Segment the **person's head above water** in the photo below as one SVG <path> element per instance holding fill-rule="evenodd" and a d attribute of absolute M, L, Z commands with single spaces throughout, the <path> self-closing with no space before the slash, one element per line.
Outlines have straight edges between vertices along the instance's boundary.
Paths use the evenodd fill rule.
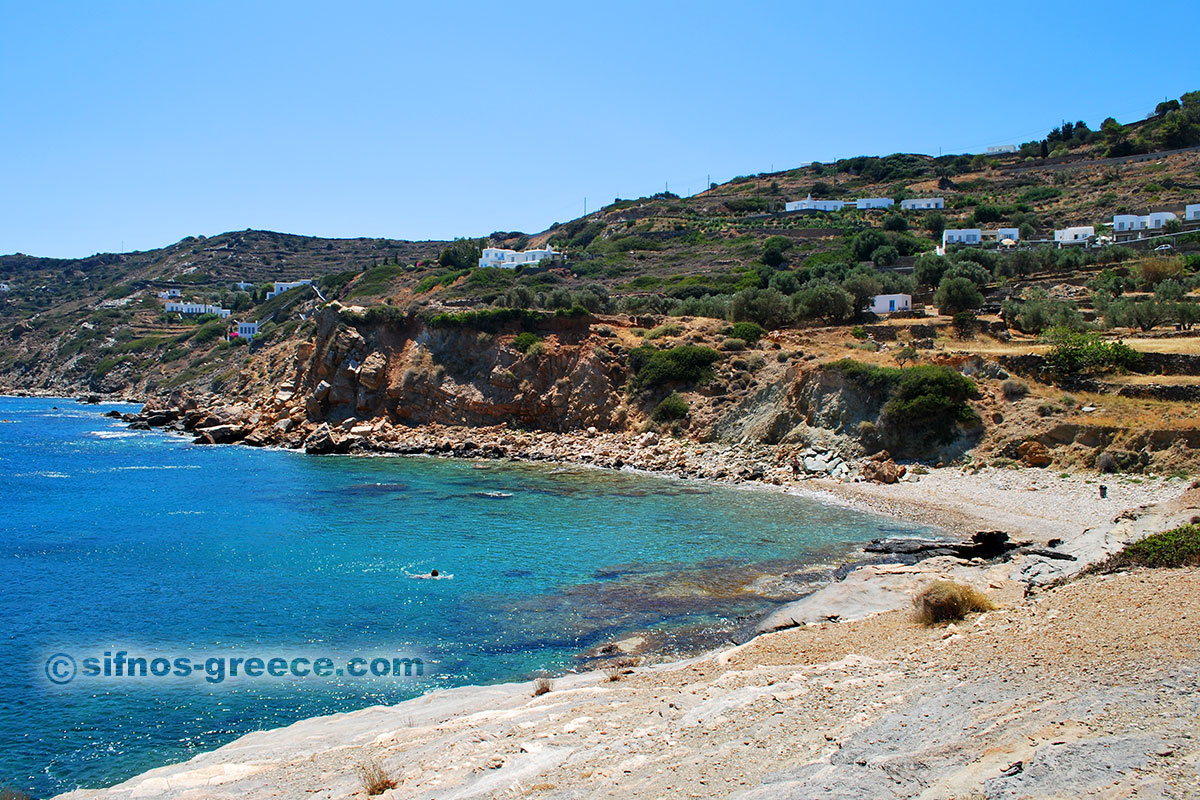
<path fill-rule="evenodd" d="M 436 569 L 432 569 L 430 574 L 432 577 L 436 577 L 439 575 L 439 571 Z"/>

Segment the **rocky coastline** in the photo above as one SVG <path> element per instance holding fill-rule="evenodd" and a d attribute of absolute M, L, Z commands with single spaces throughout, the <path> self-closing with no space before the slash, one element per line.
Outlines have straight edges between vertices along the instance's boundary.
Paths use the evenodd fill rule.
<path fill-rule="evenodd" d="M 762 490 L 796 492 L 929 524 L 973 538 L 889 539 L 868 544 L 863 555 L 876 560 L 839 572 L 838 579 L 777 609 L 758 622 L 753 640 L 686 661 L 651 664 L 618 645 L 620 667 L 555 678 L 558 705 L 530 695 L 526 686 L 464 687 L 385 709 L 372 709 L 302 722 L 278 731 L 253 734 L 186 763 L 161 768 L 111 789 L 71 793 L 78 798 L 265 796 L 280 781 L 299 792 L 322 782 L 303 765 L 316 759 L 337 774 L 323 796 L 348 798 L 358 791 L 347 776 L 364 757 L 394 762 L 417 754 L 421 767 L 409 770 L 391 797 L 443 797 L 428 779 L 441 774 L 460 796 L 497 796 L 534 777 L 561 773 L 576 763 L 570 754 L 549 758 L 538 741 L 520 743 L 518 751 L 493 753 L 496 766 L 464 773 L 439 760 L 435 752 L 468 719 L 490 719 L 502 707 L 528 721 L 531 731 L 563 723 L 564 715 L 589 716 L 577 707 L 616 681 L 624 688 L 646 685 L 661 701 L 702 691 L 715 710 L 704 718 L 723 720 L 722 707 L 738 708 L 742 678 L 698 679 L 692 671 L 725 673 L 739 663 L 756 675 L 763 669 L 743 663 L 751 652 L 776 652 L 782 635 L 843 641 L 842 659 L 809 661 L 810 651 L 779 657 L 817 679 L 831 669 L 850 685 L 884 676 L 865 653 L 879 625 L 900 626 L 919 639 L 926 633 L 909 629 L 906 610 L 915 591 L 932 580 L 945 578 L 971 584 L 995 599 L 1005 617 L 1025 615 L 1029 605 L 1129 541 L 1191 518 L 1200 506 L 1184 480 L 1113 479 L 1108 496 L 1097 500 L 1094 476 L 1056 476 L 1039 469 L 910 468 L 879 457 L 846 462 L 829 450 L 693 442 L 657 434 L 589 430 L 567 433 L 436 425 L 408 428 L 380 420 L 334 425 L 295 420 L 268 407 L 178 396 L 148 403 L 135 414 L 107 413 L 137 429 L 155 428 L 187 436 L 200 443 L 282 447 L 308 452 L 523 460 L 640 470 L 687 479 L 732 483 Z M 595 740 L 588 759 L 601 762 L 594 749 L 621 740 L 618 720 L 596 713 L 582 730 Z M 610 763 L 586 775 L 635 775 L 642 786 L 658 785 L 641 763 L 627 770 Z M 417 746 L 395 728 L 397 714 L 422 717 L 415 725 L 427 745 Z M 890 663 L 905 672 L 919 671 L 912 659 L 928 657 L 913 649 Z M 831 711 L 819 721 L 831 730 L 851 728 Z M 896 472 L 894 481 L 874 480 L 881 467 Z M 859 710 L 860 719 L 879 718 L 879 706 Z M 750 793 L 757 780 L 774 779 L 765 771 L 740 788 Z M 830 764 L 817 748 L 807 764 Z M 706 778 L 696 776 L 692 787 L 703 797 Z M 798 785 L 811 789 L 812 774 L 804 773 Z M 312 724 L 331 732 L 314 740 Z M 492 753 L 492 745 L 480 745 L 475 754 Z M 982 527 L 998 519 L 1006 530 Z M 948 633 L 952 640 L 978 630 Z M 550 789 L 532 796 L 559 797 Z M 580 796 L 609 796 L 598 789 Z M 936 638 L 924 650 L 937 651 Z"/>

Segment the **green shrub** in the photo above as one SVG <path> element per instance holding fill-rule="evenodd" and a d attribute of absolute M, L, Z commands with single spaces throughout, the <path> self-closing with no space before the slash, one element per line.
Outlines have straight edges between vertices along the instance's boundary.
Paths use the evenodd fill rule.
<path fill-rule="evenodd" d="M 724 340 L 721 345 L 721 350 L 728 351 L 741 351 L 745 350 L 747 346 L 747 342 L 743 339 L 735 337 L 729 337 Z"/>
<path fill-rule="evenodd" d="M 486 241 L 460 238 L 455 240 L 439 254 L 438 261 L 441 266 L 454 269 L 460 271 L 464 274 L 472 268 L 477 266 L 481 256 L 481 247 Z"/>
<path fill-rule="evenodd" d="M 835 370 L 843 374 L 850 381 L 873 392 L 888 394 L 895 389 L 904 371 L 900 369 L 867 364 L 847 358 L 826 365 L 827 369 Z"/>
<path fill-rule="evenodd" d="M 201 344 L 205 344 L 215 340 L 223 335 L 225 331 L 225 324 L 219 320 L 215 320 L 202 324 L 190 338 L 194 343 Z"/>
<path fill-rule="evenodd" d="M 676 392 L 672 392 L 658 404 L 652 413 L 651 418 L 657 422 L 667 422 L 686 418 L 689 412 L 689 405 L 685 399 Z"/>
<path fill-rule="evenodd" d="M 1200 524 L 1194 523 L 1152 535 L 1132 543 L 1097 566 L 1096 571 L 1108 572 L 1134 567 L 1173 568 L 1200 566 Z"/>
<path fill-rule="evenodd" d="M 630 351 L 629 356 L 630 367 L 635 373 L 635 384 L 640 387 L 654 386 L 669 382 L 681 382 L 694 383 L 706 379 L 711 373 L 711 366 L 720 359 L 720 354 L 711 348 L 691 345 L 683 345 L 665 350 L 658 350 L 647 344 Z"/>
<path fill-rule="evenodd" d="M 983 304 L 983 297 L 975 283 L 971 279 L 964 277 L 944 277 L 940 282 L 933 300 L 940 313 L 953 315 L 961 311 L 977 309 Z"/>
<path fill-rule="evenodd" d="M 361 313 L 343 309 L 339 311 L 339 318 L 348 324 L 355 325 L 363 324 L 368 325 L 373 325 L 392 322 L 398 322 L 407 318 L 407 313 L 401 308 L 385 304 L 377 304 L 368 307 Z"/>
<path fill-rule="evenodd" d="M 742 340 L 748 344 L 756 343 L 762 336 L 766 334 L 766 330 L 760 325 L 754 322 L 746 321 L 742 321 L 733 324 L 726 332 L 729 337 Z"/>
<path fill-rule="evenodd" d="M 978 422 L 978 416 L 966 401 L 981 397 L 974 382 L 949 367 L 926 364 L 903 370 L 895 389 L 883 410 L 890 427 L 896 431 L 923 430 L 931 432 L 935 441 L 948 442 L 953 440 L 955 433 L 952 423 L 973 424 Z"/>
<path fill-rule="evenodd" d="M 528 354 L 531 348 L 540 343 L 543 339 L 532 332 L 524 331 L 515 336 L 512 342 L 513 347 L 523 353 Z"/>
<path fill-rule="evenodd" d="M 680 335 L 683 331 L 683 327 L 675 323 L 666 323 L 649 330 L 645 335 L 645 339 L 650 340 L 666 337 L 675 337 Z"/>
<path fill-rule="evenodd" d="M 456 327 L 490 331 L 494 332 L 503 327 L 518 323 L 523 327 L 534 326 L 542 316 L 537 312 L 524 309 L 502 308 L 492 308 L 456 313 L 439 313 L 427 320 L 430 328 L 452 328 Z"/>
<path fill-rule="evenodd" d="M 1139 353 L 1121 341 L 1107 342 L 1094 332 L 1081 332 L 1062 327 L 1049 329 L 1041 339 L 1052 346 L 1045 358 L 1050 371 L 1059 380 L 1090 374 L 1096 374 L 1127 369 L 1141 358 Z"/>

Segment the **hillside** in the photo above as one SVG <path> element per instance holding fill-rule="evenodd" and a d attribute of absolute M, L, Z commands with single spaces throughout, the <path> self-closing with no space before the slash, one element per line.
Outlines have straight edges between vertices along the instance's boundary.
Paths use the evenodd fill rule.
<path fill-rule="evenodd" d="M 897 455 L 934 461 L 974 456 L 1002 462 L 1027 457 L 1017 446 L 1036 438 L 1057 464 L 1095 468 L 1106 449 L 1129 471 L 1193 469 L 1198 420 L 1190 402 L 1200 396 L 1195 359 L 1200 232 L 1178 220 L 1138 241 L 1111 243 L 1113 214 L 1173 211 L 1182 221 L 1184 205 L 1200 202 L 1200 149 L 1187 149 L 1198 108 L 1195 93 L 1135 124 L 1063 127 L 1003 155 L 862 157 L 733 179 L 687 199 L 667 193 L 613 204 L 538 233 L 506 232 L 452 242 L 323 239 L 250 231 L 187 239 L 161 250 L 69 260 L 0 256 L 0 382 L 10 390 L 151 397 L 220 395 L 205 403 L 262 409 L 253 424 L 247 414 L 240 436 L 300 446 L 325 422 L 348 429 L 383 420 L 390 426 L 506 424 L 535 431 L 656 429 L 692 440 L 828 446 L 851 458 L 886 447 Z M 929 381 L 945 381 L 942 368 L 975 381 L 916 426 L 948 435 L 906 440 L 894 396 L 910 363 L 925 364 Z M 1122 337 L 1146 357 L 1118 365 L 1086 364 L 1064 374 L 1043 334 L 1083 331 L 1089 350 Z M 156 293 L 174 288 L 186 299 L 228 307 L 236 320 L 261 322 L 260 334 L 247 350 L 224 338 L 230 320 L 167 314 Z M 809 197 L 834 199 L 942 197 L 946 208 L 785 212 L 785 203 Z M 481 246 L 524 249 L 546 244 L 564 254 L 556 264 L 512 269 L 476 267 Z M 944 228 L 1019 229 L 1018 246 L 936 249 Z M 860 309 L 881 291 L 912 294 L 915 318 L 881 321 Z M 1099 246 L 1056 248 L 1052 231 L 1071 225 L 1095 225 Z M 270 282 L 303 279 L 316 282 L 267 299 Z M 1024 388 L 1002 385 L 1012 372 Z"/>

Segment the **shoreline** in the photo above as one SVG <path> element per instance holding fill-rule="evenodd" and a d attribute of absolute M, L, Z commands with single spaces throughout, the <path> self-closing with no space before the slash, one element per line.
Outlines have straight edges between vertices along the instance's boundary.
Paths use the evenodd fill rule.
<path fill-rule="evenodd" d="M 1095 476 L 1064 478 L 1035 468 L 969 471 L 951 467 L 932 469 L 916 481 L 889 485 L 813 479 L 779 483 L 737 477 L 719 478 L 623 465 L 615 470 L 746 490 L 792 494 L 891 519 L 898 518 L 959 535 L 995 522 L 978 492 L 993 483 L 993 501 L 1011 506 L 1013 496 L 1031 502 L 1014 515 L 1028 526 L 1015 532 L 1044 544 L 1051 533 L 1063 533 L 1065 550 L 1078 549 L 1077 561 L 1049 577 L 1037 570 L 1028 574 L 1029 563 L 969 563 L 943 557 L 907 564 L 868 564 L 767 615 L 763 622 L 783 619 L 786 624 L 761 626 L 750 640 L 689 657 L 636 667 L 635 676 L 683 670 L 694 664 L 727 661 L 744 649 L 788 630 L 848 626 L 895 613 L 906 605 L 915 586 L 938 577 L 949 577 L 979 585 L 1008 604 L 1027 594 L 1031 586 L 1044 585 L 1075 572 L 1117 545 L 1162 522 L 1173 502 L 1186 491 L 1188 482 L 1176 479 L 1106 478 L 1116 488 L 1104 504 L 1081 497 L 1085 487 L 1090 496 Z M 301 721 L 272 731 L 251 733 L 187 761 L 158 768 L 111 788 L 64 795 L 71 797 L 123 797 L 122 788 L 138 781 L 144 791 L 158 785 L 157 773 L 186 772 L 186 765 L 235 753 L 257 737 L 270 737 L 325 720 L 372 715 L 376 707 Z M 417 703 L 441 711 L 448 697 L 471 699 L 501 695 L 509 702 L 523 701 L 528 684 L 517 683 L 438 690 L 387 709 L 401 709 Z M 489 459 L 577 468 L 615 469 L 590 460 L 507 454 Z M 355 449 L 352 456 L 421 455 L 481 461 L 478 455 L 439 448 L 434 453 Z M 583 687 L 608 680 L 604 672 L 592 670 L 555 677 L 567 687 Z M 528 435 L 535 440 L 530 452 L 540 452 L 556 434 Z M 1134 513 L 1121 520 L 1110 511 L 1141 508 L 1145 514 Z M 448 434 L 436 428 L 419 434 L 434 437 Z M 1048 519 L 1051 507 L 1059 512 L 1059 519 Z M 302 449 L 284 446 L 277 449 L 303 453 Z M 579 451 L 569 446 L 557 455 Z M 224 771 L 220 774 L 236 781 L 241 779 Z M 1068 509 L 1066 499 L 1081 501 Z M 1078 529 L 1083 519 L 1093 524 Z M 41 397 L 67 401 L 75 398 Z"/>

